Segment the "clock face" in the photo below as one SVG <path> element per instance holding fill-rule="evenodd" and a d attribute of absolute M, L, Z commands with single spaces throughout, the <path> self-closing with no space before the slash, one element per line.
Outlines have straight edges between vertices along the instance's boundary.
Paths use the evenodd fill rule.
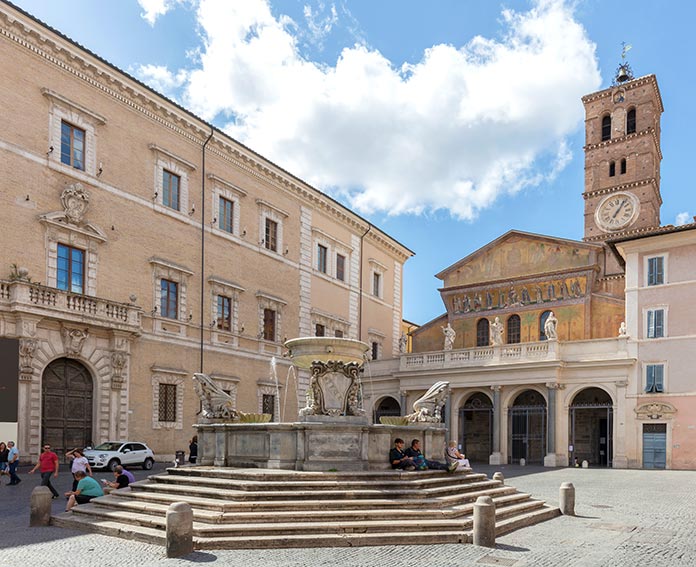
<path fill-rule="evenodd" d="M 617 231 L 625 228 L 634 222 L 638 215 L 639 204 L 637 198 L 633 195 L 629 193 L 614 193 L 603 200 L 598 206 L 595 217 L 599 227 L 606 231 Z"/>

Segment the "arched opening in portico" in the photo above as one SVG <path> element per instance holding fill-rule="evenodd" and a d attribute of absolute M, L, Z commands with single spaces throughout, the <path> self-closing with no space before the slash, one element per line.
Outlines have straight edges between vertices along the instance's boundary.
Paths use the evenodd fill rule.
<path fill-rule="evenodd" d="M 527 389 L 518 394 L 509 410 L 508 422 L 509 426 L 509 446 L 508 463 L 518 463 L 524 458 L 527 464 L 543 464 L 547 443 L 547 407 L 545 397 L 535 390 Z"/>
<path fill-rule="evenodd" d="M 399 402 L 394 398 L 390 396 L 386 396 L 381 399 L 375 407 L 374 414 L 374 423 L 380 423 L 380 417 L 385 416 L 401 416 L 401 408 Z"/>
<path fill-rule="evenodd" d="M 580 390 L 574 397 L 569 409 L 569 444 L 572 448 L 569 452 L 570 464 L 576 463 L 580 464 L 586 459 L 591 466 L 611 467 L 613 456 L 613 403 L 609 394 L 601 388 L 591 387 Z"/>
<path fill-rule="evenodd" d="M 92 444 L 93 386 L 93 379 L 88 369 L 75 359 L 61 358 L 51 362 L 45 369 L 42 376 L 42 411 L 41 442 L 51 445 L 52 449 L 61 456 L 66 452 L 76 447 L 84 447 Z"/>
<path fill-rule="evenodd" d="M 459 442 L 461 450 L 471 462 L 488 463 L 492 448 L 493 404 L 489 397 L 481 392 L 474 392 L 459 409 Z"/>

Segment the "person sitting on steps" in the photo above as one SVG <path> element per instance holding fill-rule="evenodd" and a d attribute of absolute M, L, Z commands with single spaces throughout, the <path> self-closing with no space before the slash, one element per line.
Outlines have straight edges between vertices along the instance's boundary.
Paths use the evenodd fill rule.
<path fill-rule="evenodd" d="M 405 452 L 406 456 L 410 457 L 413 459 L 416 466 L 419 470 L 425 470 L 429 469 L 436 470 L 445 470 L 450 473 L 454 472 L 460 464 L 456 462 L 449 465 L 438 461 L 427 460 L 423 455 L 420 448 L 420 441 L 417 439 L 413 439 L 410 447 Z"/>
<path fill-rule="evenodd" d="M 416 469 L 414 461 L 403 453 L 403 448 L 405 443 L 403 439 L 397 437 L 394 442 L 394 448 L 391 449 L 389 455 L 389 459 L 392 469 L 399 469 L 408 471 L 412 471 Z"/>
<path fill-rule="evenodd" d="M 448 445 L 445 451 L 445 459 L 447 463 L 451 464 L 457 462 L 461 467 L 471 468 L 469 461 L 464 454 L 460 453 L 457 447 L 457 443 L 455 440 L 451 440 Z"/>

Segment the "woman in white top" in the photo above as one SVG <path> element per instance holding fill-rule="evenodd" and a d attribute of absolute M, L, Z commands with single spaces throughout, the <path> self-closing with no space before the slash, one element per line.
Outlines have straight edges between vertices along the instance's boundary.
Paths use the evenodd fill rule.
<path fill-rule="evenodd" d="M 445 451 L 445 457 L 448 464 L 457 463 L 462 467 L 470 468 L 470 463 L 464 454 L 460 453 L 457 448 L 457 442 L 453 440 L 449 442 L 448 446 Z"/>
<path fill-rule="evenodd" d="M 72 492 L 76 491 L 77 487 L 78 479 L 75 478 L 75 473 L 79 471 L 83 472 L 87 475 L 92 475 L 92 471 L 88 461 L 81 449 L 76 448 L 66 453 L 66 457 L 72 458 L 71 471 L 73 475 L 73 485 Z"/>

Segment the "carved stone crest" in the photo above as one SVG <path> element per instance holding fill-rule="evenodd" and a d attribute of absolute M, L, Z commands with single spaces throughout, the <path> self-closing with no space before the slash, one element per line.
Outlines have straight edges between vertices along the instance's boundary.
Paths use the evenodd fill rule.
<path fill-rule="evenodd" d="M 66 356 L 75 358 L 80 356 L 84 343 L 89 334 L 88 329 L 81 330 L 81 329 L 62 327 L 61 331 L 61 335 Z"/>
<path fill-rule="evenodd" d="M 90 196 L 81 183 L 76 183 L 65 188 L 61 195 L 60 199 L 64 209 L 66 218 L 70 223 L 77 224 L 81 224 L 88 207 Z"/>
<path fill-rule="evenodd" d="M 359 374 L 361 370 L 361 364 L 355 362 L 345 363 L 341 361 L 314 361 L 311 366 L 311 375 L 309 387 L 306 396 L 307 406 L 300 410 L 300 415 L 361 416 L 365 414 L 362 403 Z"/>
<path fill-rule="evenodd" d="M 113 351 L 111 358 L 112 369 L 111 388 L 117 390 L 122 389 L 124 381 L 123 372 L 127 359 L 127 353 L 120 351 Z"/>
<path fill-rule="evenodd" d="M 648 402 L 642 404 L 635 408 L 637 418 L 645 420 L 650 419 L 671 419 L 676 414 L 677 410 L 672 404 L 664 402 Z"/>
<path fill-rule="evenodd" d="M 21 339 L 19 345 L 20 369 L 20 375 L 19 377 L 20 381 L 31 381 L 33 377 L 33 370 L 32 361 L 37 345 L 37 339 Z"/>

